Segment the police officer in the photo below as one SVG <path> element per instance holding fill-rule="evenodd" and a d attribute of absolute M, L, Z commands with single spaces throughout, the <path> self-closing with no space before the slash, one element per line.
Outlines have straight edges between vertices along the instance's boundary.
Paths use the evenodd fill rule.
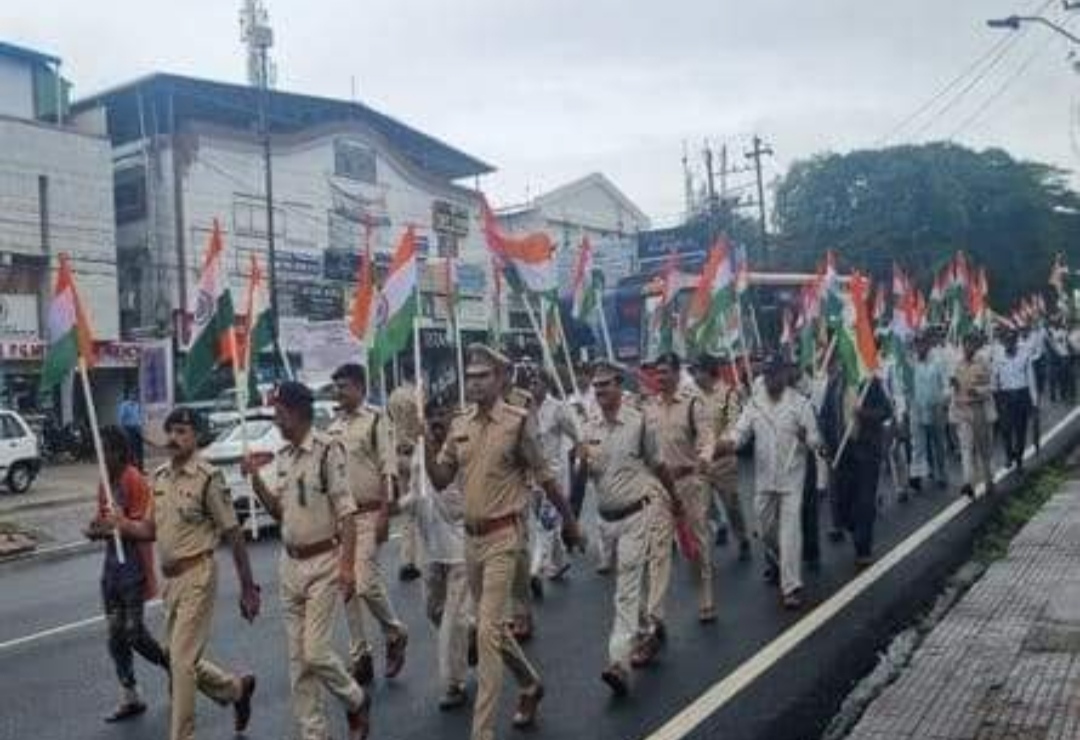
<path fill-rule="evenodd" d="M 659 392 L 647 405 L 646 417 L 658 436 L 659 460 L 675 487 L 677 507 L 697 545 L 699 586 L 699 620 L 704 623 L 713 622 L 717 617 L 713 591 L 713 569 L 707 516 L 711 500 L 711 487 L 705 476 L 711 466 L 715 443 L 713 425 L 705 405 L 695 393 L 679 388 L 681 361 L 676 353 L 666 353 L 657 359 L 654 366 Z M 670 569 L 661 563 L 654 570 L 657 583 L 652 585 L 661 593 L 667 592 Z M 653 619 L 660 619 L 660 615 L 652 614 Z"/>
<path fill-rule="evenodd" d="M 572 545 L 581 543 L 577 524 L 544 459 L 533 416 L 501 399 L 508 359 L 484 345 L 474 344 L 467 349 L 466 391 L 473 404 L 454 418 L 445 444 L 437 454 L 429 447 L 427 463 L 429 475 L 436 488 L 445 489 L 458 475 L 465 494 L 466 568 L 477 609 L 479 650 L 478 685 L 471 737 L 475 740 L 494 740 L 496 705 L 501 688 L 504 662 L 522 687 L 512 724 L 519 728 L 533 725 L 544 691 L 540 678 L 503 621 L 516 567 L 524 546 L 525 511 L 528 501 L 528 480 L 531 475 L 563 516 L 566 540 Z"/>
<path fill-rule="evenodd" d="M 692 369 L 696 385 L 713 424 L 713 436 L 718 439 L 734 424 L 740 414 L 741 406 L 738 389 L 721 378 L 719 358 L 706 354 L 696 360 Z M 715 492 L 729 524 L 738 542 L 740 560 L 747 560 L 750 555 L 750 541 L 738 489 L 738 460 L 733 456 L 720 456 L 710 465 L 707 477 Z M 725 533 L 725 529 L 719 529 L 717 542 L 722 542 L 721 535 Z"/>
<path fill-rule="evenodd" d="M 279 569 L 280 589 L 286 625 L 293 710 L 304 740 L 325 740 L 328 732 L 322 699 L 323 687 L 345 705 L 350 740 L 363 740 L 368 736 L 370 697 L 350 675 L 331 645 L 338 598 L 356 598 L 356 504 L 349 490 L 346 452 L 340 441 L 313 429 L 313 395 L 305 385 L 290 380 L 280 385 L 274 395 L 275 421 L 287 443 L 278 454 L 273 486 L 266 484 L 250 459 L 244 462 L 243 471 L 252 478 L 253 489 L 268 512 L 281 523 L 281 538 L 284 546 Z"/>
<path fill-rule="evenodd" d="M 650 469 L 655 462 L 655 441 L 642 413 L 623 402 L 622 369 L 610 362 L 600 362 L 595 367 L 591 382 L 598 406 L 586 421 L 581 455 L 589 475 L 596 485 L 598 515 L 605 524 L 614 547 L 617 569 L 614 599 L 615 617 L 609 640 L 609 663 L 600 676 L 618 697 L 629 691 L 629 669 L 638 632 L 639 614 L 644 612 L 642 582 L 649 550 L 649 535 L 652 507 L 669 507 L 670 495 Z"/>
<path fill-rule="evenodd" d="M 256 680 L 254 675 L 237 676 L 226 672 L 201 656 L 210 636 L 218 572 L 213 552 L 222 536 L 229 541 L 241 590 L 240 613 L 251 622 L 260 610 L 259 590 L 252 577 L 249 559 L 228 489 L 220 472 L 197 455 L 195 416 L 190 409 L 177 408 L 164 421 L 172 458 L 152 474 L 153 517 L 135 521 L 115 512 L 113 520 L 125 538 L 157 541 L 165 583 L 163 596 L 166 627 L 165 645 L 171 674 L 171 740 L 192 740 L 195 736 L 195 688 L 221 704 L 233 704 L 236 732 L 243 732 L 249 723 Z"/>
<path fill-rule="evenodd" d="M 350 656 L 353 676 L 362 685 L 369 684 L 373 677 L 371 650 L 365 635 L 363 605 L 380 624 L 386 643 L 386 678 L 396 677 L 404 666 L 408 632 L 396 615 L 380 570 L 378 559 L 380 544 L 386 540 L 388 526 L 390 486 L 396 475 L 396 455 L 392 448 L 389 424 L 380 411 L 364 405 L 366 394 L 366 372 L 360 364 L 347 364 L 338 368 L 332 376 L 340 409 L 339 414 L 326 431 L 343 442 L 348 455 L 348 484 L 357 506 L 356 521 L 356 597 L 348 601 L 345 608 L 350 637 Z"/>

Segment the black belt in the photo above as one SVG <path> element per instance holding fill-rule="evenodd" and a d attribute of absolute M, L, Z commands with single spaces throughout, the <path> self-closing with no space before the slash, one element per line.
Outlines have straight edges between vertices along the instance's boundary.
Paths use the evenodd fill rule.
<path fill-rule="evenodd" d="M 617 522 L 625 519 L 643 510 L 650 503 L 647 497 L 638 500 L 634 503 L 618 509 L 608 510 L 598 510 L 598 514 L 603 521 L 610 523 Z"/>

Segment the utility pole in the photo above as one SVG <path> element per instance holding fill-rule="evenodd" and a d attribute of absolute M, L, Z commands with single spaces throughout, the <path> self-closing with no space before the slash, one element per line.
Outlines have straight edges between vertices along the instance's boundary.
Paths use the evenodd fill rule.
<path fill-rule="evenodd" d="M 762 166 L 762 157 L 767 156 L 773 156 L 773 150 L 763 142 L 760 136 L 755 135 L 753 139 L 753 149 L 745 154 L 746 158 L 754 160 L 754 167 L 756 174 L 761 243 L 763 252 L 767 251 L 768 247 L 766 223 L 766 210 L 764 196 L 764 188 Z"/>
<path fill-rule="evenodd" d="M 692 216 L 695 208 L 693 186 L 693 177 L 690 170 L 688 156 L 686 141 L 684 139 L 683 144 L 682 162 L 684 183 L 684 201 L 686 216 L 687 220 Z"/>
<path fill-rule="evenodd" d="M 707 213 L 710 229 L 714 233 L 717 229 L 717 196 L 715 186 L 715 174 L 713 166 L 713 151 L 706 140 L 703 151 L 706 176 L 707 197 L 708 201 L 707 208 Z M 714 238 L 715 234 L 710 234 L 710 238 Z"/>
<path fill-rule="evenodd" d="M 261 142 L 264 171 L 265 209 L 266 213 L 268 274 L 272 337 L 275 357 L 284 358 L 280 344 L 279 319 L 279 306 L 276 267 L 276 245 L 274 219 L 272 154 L 269 115 L 272 64 L 269 57 L 269 50 L 273 43 L 273 32 L 269 24 L 268 14 L 261 0 L 245 0 L 241 15 L 242 38 L 248 49 L 247 63 L 249 83 L 259 89 L 258 104 L 259 131 Z"/>

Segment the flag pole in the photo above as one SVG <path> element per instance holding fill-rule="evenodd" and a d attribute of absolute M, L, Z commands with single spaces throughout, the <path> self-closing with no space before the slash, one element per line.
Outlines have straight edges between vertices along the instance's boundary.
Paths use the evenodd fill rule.
<path fill-rule="evenodd" d="M 861 390 L 853 409 L 853 417 L 849 419 L 836 454 L 830 464 L 831 468 L 836 469 L 854 430 L 854 426 L 856 422 L 854 415 L 861 409 L 874 378 L 867 378 L 866 382 Z"/>
<path fill-rule="evenodd" d="M 603 305 L 602 297 L 598 302 L 598 308 L 602 337 L 604 342 L 607 359 L 613 363 L 615 359 L 610 334 L 606 317 L 606 312 Z"/>
<path fill-rule="evenodd" d="M 105 492 L 105 502 L 108 513 L 116 512 L 117 508 L 106 466 L 96 411 L 89 380 L 87 361 L 80 353 L 78 360 L 78 369 L 90 426 L 91 434 L 98 465 L 99 481 Z M 113 527 L 113 539 L 118 561 L 121 565 L 126 562 L 119 530 Z"/>
<path fill-rule="evenodd" d="M 420 311 L 421 307 L 419 281 L 417 280 L 414 291 L 416 306 L 413 316 L 413 352 L 417 414 L 420 430 L 419 438 L 416 442 L 419 454 L 419 461 L 420 489 L 422 495 L 426 495 L 426 425 L 424 401 L 424 391 L 422 367 L 421 363 L 422 355 L 420 342 L 421 338 L 420 325 Z"/>
<path fill-rule="evenodd" d="M 521 294 L 521 300 L 525 306 L 530 324 L 539 341 L 544 362 L 552 377 L 561 398 L 566 399 L 567 395 L 557 372 L 555 364 L 550 349 L 542 332 L 534 309 L 526 291 Z"/>
<path fill-rule="evenodd" d="M 564 357 L 568 367 L 573 392 L 575 396 L 581 392 L 573 362 L 572 356 L 561 318 L 561 310 L 557 302 L 555 304 L 555 313 L 556 329 L 558 333 L 559 339 L 562 344 Z"/>
<path fill-rule="evenodd" d="M 452 311 L 454 338 L 456 349 L 457 378 L 459 402 L 460 408 L 464 408 L 466 404 L 464 364 L 464 349 L 462 345 L 462 337 L 459 316 L 456 301 Z"/>

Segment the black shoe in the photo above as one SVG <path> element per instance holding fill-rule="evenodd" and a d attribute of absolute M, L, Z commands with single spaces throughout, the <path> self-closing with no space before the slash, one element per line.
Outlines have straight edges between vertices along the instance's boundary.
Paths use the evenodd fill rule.
<path fill-rule="evenodd" d="M 663 622 L 657 621 L 653 627 L 652 634 L 656 639 L 659 644 L 664 644 L 667 640 L 666 628 Z"/>
<path fill-rule="evenodd" d="M 351 674 L 355 681 L 362 686 L 367 686 L 371 684 L 374 678 L 373 660 L 371 654 L 365 653 L 353 664 Z"/>
<path fill-rule="evenodd" d="M 241 677 L 242 692 L 240 697 L 234 704 L 234 729 L 236 733 L 241 733 L 245 732 L 250 722 L 252 697 L 256 688 L 256 678 L 252 673 Z"/>
<path fill-rule="evenodd" d="M 137 700 L 122 704 L 115 709 L 112 713 L 104 718 L 104 721 L 108 723 L 115 723 L 124 721 L 135 717 L 141 715 L 146 712 L 147 706 L 144 702 Z"/>
<path fill-rule="evenodd" d="M 717 547 L 725 547 L 728 543 L 728 532 L 726 527 L 719 527 L 716 532 L 714 540 Z"/>
<path fill-rule="evenodd" d="M 421 573 L 415 564 L 406 564 L 401 567 L 399 571 L 399 578 L 401 581 L 408 582 L 413 581 L 421 577 Z"/>
<path fill-rule="evenodd" d="M 739 561 L 745 562 L 751 559 L 752 555 L 750 542 L 747 540 L 742 540 L 739 545 L 739 553 L 738 557 Z"/>
<path fill-rule="evenodd" d="M 438 706 L 441 711 L 451 711 L 465 705 L 468 700 L 468 694 L 466 688 L 461 685 L 452 685 L 439 700 Z"/>
<path fill-rule="evenodd" d="M 836 543 L 841 543 L 844 539 L 844 534 L 841 530 L 837 529 L 831 529 L 828 534 L 828 538 L 831 542 Z"/>
<path fill-rule="evenodd" d="M 909 484 L 912 490 L 919 493 L 922 489 L 922 479 L 919 477 L 913 477 L 909 480 Z"/>
<path fill-rule="evenodd" d="M 542 579 L 538 576 L 530 576 L 529 586 L 533 597 L 536 601 L 542 601 L 544 597 L 544 589 Z"/>
<path fill-rule="evenodd" d="M 976 496 L 973 488 L 971 485 L 965 484 L 961 489 L 961 494 L 968 497 L 970 499 L 974 500 Z"/>
<path fill-rule="evenodd" d="M 771 565 L 766 567 L 763 576 L 765 582 L 771 585 L 779 585 L 779 569 Z"/>

